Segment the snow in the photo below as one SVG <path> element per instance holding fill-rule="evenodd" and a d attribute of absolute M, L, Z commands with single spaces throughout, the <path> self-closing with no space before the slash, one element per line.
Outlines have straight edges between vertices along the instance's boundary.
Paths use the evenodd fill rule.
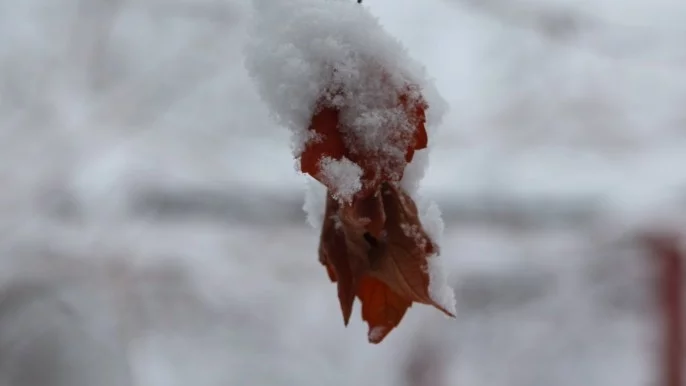
<path fill-rule="evenodd" d="M 329 157 L 324 157 L 320 162 L 321 170 L 323 181 L 326 185 L 333 187 L 332 194 L 334 198 L 343 202 L 350 203 L 353 197 L 362 187 L 361 179 L 363 172 L 359 166 L 345 157 L 339 160 L 333 159 Z"/>
<path fill-rule="evenodd" d="M 306 177 L 305 197 L 303 207 L 303 209 L 306 214 L 308 224 L 315 230 L 321 230 L 323 223 L 325 211 L 327 189 L 322 184 L 310 177 Z"/>
<path fill-rule="evenodd" d="M 404 157 L 405 145 L 389 146 L 396 138 L 415 131 L 410 119 L 396 104 L 400 93 L 406 93 L 411 104 L 426 97 L 433 115 L 428 125 L 437 124 L 445 103 L 438 95 L 432 82 L 427 79 L 423 67 L 407 55 L 405 48 L 379 25 L 378 21 L 366 8 L 358 6 L 355 2 L 340 0 L 323 1 L 319 0 L 273 1 L 255 1 L 254 21 L 251 30 L 251 38 L 246 47 L 246 65 L 255 81 L 261 96 L 279 122 L 290 130 L 294 139 L 294 156 L 299 156 L 308 141 L 315 140 L 307 130 L 313 113 L 319 108 L 322 99 L 332 106 L 342 108 L 341 127 L 345 129 L 344 138 L 355 143 L 355 148 L 369 154 L 385 154 L 390 160 Z"/>
<path fill-rule="evenodd" d="M 256 1 L 251 36 L 246 49 L 246 63 L 263 99 L 279 123 L 288 127 L 295 141 L 293 154 L 298 158 L 310 141 L 321 141 L 309 132 L 310 119 L 318 109 L 330 106 L 341 109 L 340 129 L 350 151 L 374 155 L 390 165 L 405 164 L 405 153 L 417 129 L 412 114 L 397 103 L 402 94 L 410 106 L 425 105 L 424 93 L 430 96 L 428 108 L 432 113 L 427 125 L 434 125 L 440 121 L 445 102 L 440 98 L 419 64 L 408 56 L 405 49 L 399 42 L 388 35 L 368 10 L 350 1 L 299 0 L 292 2 L 278 1 Z M 349 202 L 362 187 L 362 168 L 345 157 L 339 160 L 326 157 L 320 160 L 322 182 L 330 187 L 332 196 L 342 202 Z M 454 297 L 437 254 L 431 257 L 429 265 L 430 293 L 440 305 L 454 313 Z M 425 151 L 413 160 L 402 182 L 415 197 L 419 198 L 417 192 L 420 180 L 428 164 Z M 304 209 L 314 211 L 307 214 L 310 224 L 321 224 L 321 210 L 313 205 L 317 200 L 310 189 Z M 432 210 L 427 221 L 440 222 L 440 211 Z M 435 234 L 442 227 L 431 225 Z"/>
<path fill-rule="evenodd" d="M 252 384 L 289 385 L 413 385 L 422 374 L 435 376 L 433 384 L 488 386 L 651 385 L 656 379 L 657 332 L 651 295 L 652 276 L 642 251 L 631 245 L 635 231 L 656 225 L 681 227 L 686 150 L 683 126 L 686 78 L 683 68 L 684 2 L 673 0 L 650 2 L 605 0 L 591 2 L 551 1 L 365 0 L 363 7 L 337 4 L 342 18 L 369 10 L 367 28 L 379 24 L 408 50 L 402 53 L 420 62 L 451 109 L 431 126 L 429 151 L 416 154 L 432 161 L 426 170 L 421 161 L 406 182 L 418 204 L 424 227 L 441 244 L 441 260 L 456 291 L 457 319 L 439 318 L 431 307 L 414 307 L 381 346 L 367 345 L 365 323 L 354 319 L 343 328 L 334 289 L 316 258 L 318 234 L 304 224 L 301 207 L 304 178 L 295 172 L 288 131 L 276 124 L 242 60 L 254 4 L 244 1 L 149 2 L 139 0 L 82 4 L 74 0 L 0 1 L 2 165 L 0 282 L 3 290 L 18 282 L 42 282 L 57 295 L 69 288 L 69 303 L 107 347 L 128 361 L 134 385 L 150 386 Z M 43 340 L 74 355 L 78 361 L 103 348 L 86 342 L 74 325 L 61 326 L 71 342 Z M 550 35 L 537 23 L 549 14 L 585 15 L 570 33 Z M 297 7 L 265 0 L 254 8 L 265 10 L 277 29 L 298 12 Z M 306 65 L 276 62 L 277 50 L 260 65 L 306 78 Z M 155 188 L 167 193 L 151 213 L 133 205 L 144 191 Z M 282 109 L 292 118 L 309 114 L 297 98 Z M 308 208 L 323 208 L 321 189 L 308 195 Z M 439 202 L 446 228 L 441 238 L 438 218 L 428 202 Z M 430 116 L 443 108 L 426 88 Z M 308 209 L 311 224 L 318 230 L 321 212 Z M 30 318 L 44 328 L 59 317 Z M 32 374 L 51 372 L 41 359 Z M 292 198 L 293 211 L 283 210 L 282 197 Z M 307 98 L 317 85 L 292 92 Z M 561 220 L 552 226 L 540 219 L 548 216 Z M 171 199 L 178 193 L 187 199 L 183 205 Z M 121 340 L 108 322 L 123 330 Z M 297 3 L 317 10 L 314 1 Z M 50 306 L 35 313 L 53 315 Z M 96 39 L 107 30 L 112 39 Z"/>
<path fill-rule="evenodd" d="M 383 326 L 376 326 L 370 330 L 368 334 L 368 338 L 370 342 L 378 342 L 379 338 L 383 337 L 386 331 L 387 327 Z"/>
<path fill-rule="evenodd" d="M 443 262 L 444 258 L 439 258 L 443 238 L 444 228 L 444 223 L 442 219 L 440 210 L 435 202 L 427 201 L 424 206 L 423 211 L 420 207 L 420 219 L 425 230 L 434 243 L 438 246 L 438 252 L 427 259 L 428 264 L 427 268 L 429 276 L 429 297 L 451 314 L 456 315 L 457 309 L 455 295 L 454 291 L 451 287 L 448 278 L 448 271 Z"/>

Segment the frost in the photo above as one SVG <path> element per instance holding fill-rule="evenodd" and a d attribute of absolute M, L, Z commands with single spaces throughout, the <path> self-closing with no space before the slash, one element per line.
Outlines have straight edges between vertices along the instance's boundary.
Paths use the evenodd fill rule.
<path fill-rule="evenodd" d="M 406 237 L 414 239 L 415 243 L 420 250 L 426 249 L 426 240 L 420 232 L 420 229 L 418 225 L 414 224 L 411 225 L 406 223 L 401 223 L 400 227 Z"/>
<path fill-rule="evenodd" d="M 373 342 L 377 341 L 382 338 L 385 334 L 387 332 L 388 328 L 384 326 L 376 326 L 369 331 L 368 335 L 368 339 Z"/>
<path fill-rule="evenodd" d="M 429 276 L 429 296 L 438 304 L 454 315 L 456 314 L 456 300 L 454 292 L 448 282 L 447 270 L 443 263 L 443 259 L 440 258 L 438 253 L 427 258 L 428 266 L 427 268 Z M 442 219 L 440 210 L 435 202 L 427 202 L 425 210 L 420 210 L 420 218 L 425 230 L 431 239 L 436 245 L 440 244 L 444 230 L 444 223 Z"/>
<path fill-rule="evenodd" d="M 307 216 L 307 220 L 309 225 L 318 230 L 322 228 L 326 202 L 326 188 L 312 178 L 308 177 L 306 185 L 305 198 L 303 209 Z"/>
<path fill-rule="evenodd" d="M 447 272 L 443 263 L 443 259 L 440 259 L 438 255 L 433 255 L 428 258 L 429 289 L 429 294 L 430 298 L 454 316 L 456 313 L 456 301 L 455 294 L 448 282 Z"/>
<path fill-rule="evenodd" d="M 338 160 L 326 157 L 321 162 L 322 177 L 328 186 L 332 187 L 332 194 L 334 198 L 344 201 L 350 201 L 353 195 L 362 188 L 361 179 L 363 171 L 359 166 L 346 158 Z"/>
<path fill-rule="evenodd" d="M 421 149 L 423 150 L 416 151 L 412 162 L 408 163 L 401 181 L 401 186 L 409 195 L 415 199 L 419 198 L 418 196 L 419 184 L 423 177 L 428 166 L 428 149 Z M 429 147 L 431 147 L 432 142 L 430 137 L 429 142 Z"/>

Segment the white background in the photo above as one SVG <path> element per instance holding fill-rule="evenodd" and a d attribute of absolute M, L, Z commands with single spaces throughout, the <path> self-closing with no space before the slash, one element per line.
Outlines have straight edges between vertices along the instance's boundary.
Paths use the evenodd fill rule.
<path fill-rule="evenodd" d="M 306 180 L 295 172 L 286 129 L 274 125 L 245 71 L 242 51 L 252 4 L 248 0 L 200 1 L 118 0 L 4 0 L 0 2 L 0 215 L 3 288 L 35 279 L 51 288 L 46 294 L 69 304 L 83 316 L 71 326 L 120 353 L 136 385 L 428 385 L 513 386 L 590 385 L 654 385 L 657 346 L 646 256 L 630 242 L 637 229 L 658 225 L 677 226 L 684 213 L 686 96 L 685 3 L 675 0 L 517 1 L 423 0 L 365 0 L 364 6 L 426 66 L 451 109 L 432 142 L 431 161 L 422 192 L 443 206 L 447 228 L 442 251 L 457 293 L 458 319 L 450 321 L 429 307 L 414 306 L 398 328 L 378 347 L 366 343 L 366 328 L 356 314 L 344 329 L 335 292 L 316 256 L 318 231 L 308 227 L 300 208 Z M 25 317 L 52 327 L 60 322 L 48 306 Z M 98 368 L 83 355 L 75 355 L 76 371 Z M 77 352 L 81 339 L 68 344 Z"/>

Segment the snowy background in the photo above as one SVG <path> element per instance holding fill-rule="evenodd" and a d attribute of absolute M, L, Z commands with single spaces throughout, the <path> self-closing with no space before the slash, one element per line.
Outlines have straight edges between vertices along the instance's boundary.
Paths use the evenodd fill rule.
<path fill-rule="evenodd" d="M 364 6 L 424 64 L 451 108 L 432 142 L 431 161 L 421 192 L 440 204 L 447 225 L 442 253 L 457 295 L 458 318 L 451 321 L 427 306 L 413 306 L 400 326 L 378 347 L 366 343 L 366 327 L 354 313 L 350 327 L 344 329 L 335 292 L 316 256 L 318 232 L 308 227 L 301 207 L 307 179 L 295 173 L 287 129 L 275 126 L 244 67 L 242 52 L 252 7 L 249 0 L 0 0 L 0 178 L 4 183 L 0 194 L 3 304 L 0 309 L 1 357 L 14 359 L 0 363 L 1 385 L 77 385 L 64 374 L 39 383 L 30 374 L 58 372 L 55 356 L 80 365 L 76 370 L 125 386 L 126 380 L 102 375 L 111 370 L 135 385 L 277 385 L 474 386 L 655 385 L 658 347 L 646 254 L 632 242 L 633 231 L 655 224 L 681 227 L 686 201 L 686 109 L 685 3 L 675 0 L 510 0 L 365 0 Z M 54 316 L 66 311 L 50 302 L 69 305 L 65 320 Z M 122 362 L 120 368 L 101 370 L 102 365 Z"/>

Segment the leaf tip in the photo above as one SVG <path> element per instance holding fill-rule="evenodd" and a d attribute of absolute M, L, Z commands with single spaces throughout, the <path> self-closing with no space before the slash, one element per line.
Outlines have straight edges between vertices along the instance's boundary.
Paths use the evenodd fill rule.
<path fill-rule="evenodd" d="M 348 313 L 344 312 L 343 315 L 344 326 L 347 327 L 349 325 L 349 321 L 350 319 L 351 313 Z"/>
<path fill-rule="evenodd" d="M 341 291 L 339 294 L 339 301 L 344 323 L 347 328 L 352 312 L 354 300 L 354 296 L 347 292 Z"/>
<path fill-rule="evenodd" d="M 450 318 L 456 318 L 456 313 L 457 313 L 454 299 L 453 297 L 452 301 L 444 305 L 439 303 L 435 301 L 432 302 L 431 305 L 440 311 L 446 316 Z"/>
<path fill-rule="evenodd" d="M 387 336 L 391 329 L 386 326 L 375 326 L 370 328 L 368 334 L 368 340 L 370 343 L 377 344 L 379 343 Z"/>

